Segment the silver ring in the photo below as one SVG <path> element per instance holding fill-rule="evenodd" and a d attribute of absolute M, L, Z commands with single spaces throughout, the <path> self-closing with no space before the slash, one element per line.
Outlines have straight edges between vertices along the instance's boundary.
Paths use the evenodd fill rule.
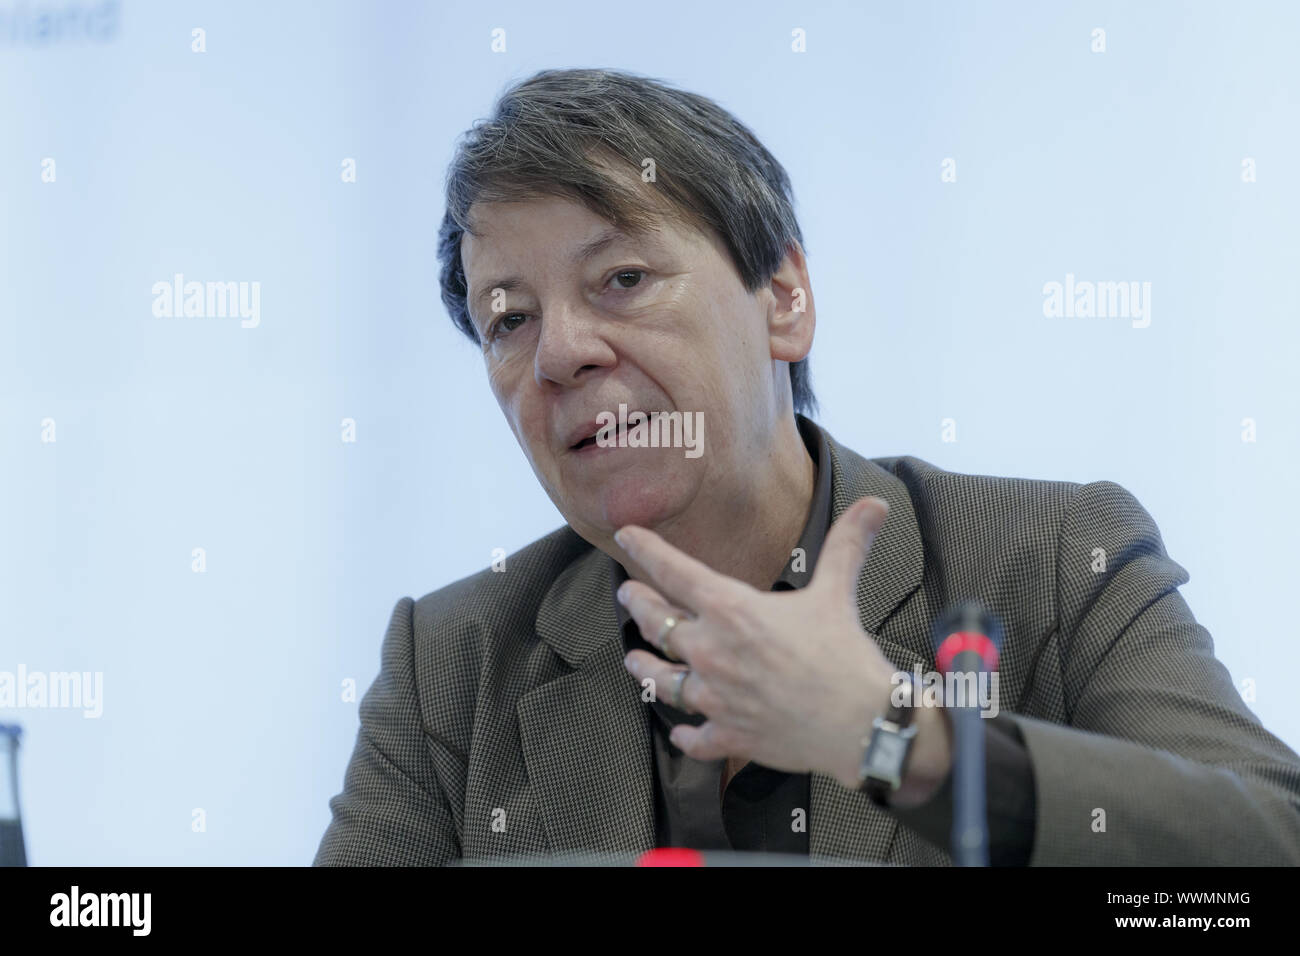
<path fill-rule="evenodd" d="M 669 615 L 660 630 L 656 641 L 656 645 L 662 653 L 675 660 L 677 659 L 668 646 L 669 635 L 679 622 L 675 616 Z"/>
<path fill-rule="evenodd" d="M 670 698 L 671 704 L 675 709 L 682 710 L 682 690 L 685 680 L 691 673 L 690 668 L 685 668 L 676 672 L 674 676 L 674 682 L 672 692 Z"/>

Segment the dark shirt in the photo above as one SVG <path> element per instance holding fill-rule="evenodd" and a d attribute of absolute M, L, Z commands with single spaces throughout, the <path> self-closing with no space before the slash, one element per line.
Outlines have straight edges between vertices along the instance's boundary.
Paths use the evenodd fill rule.
<path fill-rule="evenodd" d="M 807 854 L 811 776 L 774 770 L 751 761 L 735 774 L 719 797 L 726 760 L 700 761 L 686 757 L 668 738 L 673 726 L 681 721 L 697 726 L 707 719 L 705 715 L 685 713 L 656 698 L 651 704 L 655 783 L 657 846 Z M 1035 816 L 1032 768 L 1026 749 L 1013 723 L 995 719 L 985 720 L 990 856 L 992 865 L 1025 865 L 1032 850 Z M 805 527 L 794 552 L 771 591 L 802 589 L 811 578 L 831 520 L 831 471 L 829 451 L 823 431 L 803 416 L 797 416 L 798 427 L 815 465 L 814 493 Z M 940 848 L 949 848 L 952 816 L 951 773 L 941 787 L 925 805 L 892 811 L 900 821 Z M 637 649 L 657 654 L 623 606 L 611 595 L 617 612 L 626 651 Z M 625 569 L 612 559 L 614 591 L 628 578 Z"/>

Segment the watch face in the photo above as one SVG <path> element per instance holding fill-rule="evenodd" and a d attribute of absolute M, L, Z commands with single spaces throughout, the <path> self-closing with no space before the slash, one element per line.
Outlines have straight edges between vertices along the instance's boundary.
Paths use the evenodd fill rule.
<path fill-rule="evenodd" d="M 901 762 L 905 748 L 905 741 L 899 737 L 893 734 L 882 733 L 877 736 L 871 762 L 872 768 L 887 771 L 892 775 Z"/>

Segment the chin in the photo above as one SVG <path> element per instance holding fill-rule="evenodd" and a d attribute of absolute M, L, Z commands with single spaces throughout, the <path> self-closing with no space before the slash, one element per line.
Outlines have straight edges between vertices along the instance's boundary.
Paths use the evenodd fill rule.
<path fill-rule="evenodd" d="M 590 516 L 591 523 L 608 528 L 612 532 L 628 524 L 653 528 L 684 510 L 690 498 L 685 488 L 675 481 L 628 475 L 609 478 L 594 492 L 594 500 L 589 501 L 579 510 Z"/>

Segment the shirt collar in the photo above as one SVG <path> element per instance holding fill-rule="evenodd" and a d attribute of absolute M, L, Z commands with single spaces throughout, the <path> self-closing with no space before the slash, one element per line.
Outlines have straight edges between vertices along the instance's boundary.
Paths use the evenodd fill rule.
<path fill-rule="evenodd" d="M 815 470 L 813 495 L 804 529 L 797 544 L 778 579 L 772 585 L 772 590 L 800 589 L 810 580 L 829 528 L 831 508 L 831 459 L 825 432 L 813 422 L 801 414 L 796 414 L 796 425 L 813 461 Z M 617 611 L 620 630 L 632 619 L 625 607 L 613 595 L 628 576 L 622 565 L 610 557 L 612 587 L 611 598 Z"/>

